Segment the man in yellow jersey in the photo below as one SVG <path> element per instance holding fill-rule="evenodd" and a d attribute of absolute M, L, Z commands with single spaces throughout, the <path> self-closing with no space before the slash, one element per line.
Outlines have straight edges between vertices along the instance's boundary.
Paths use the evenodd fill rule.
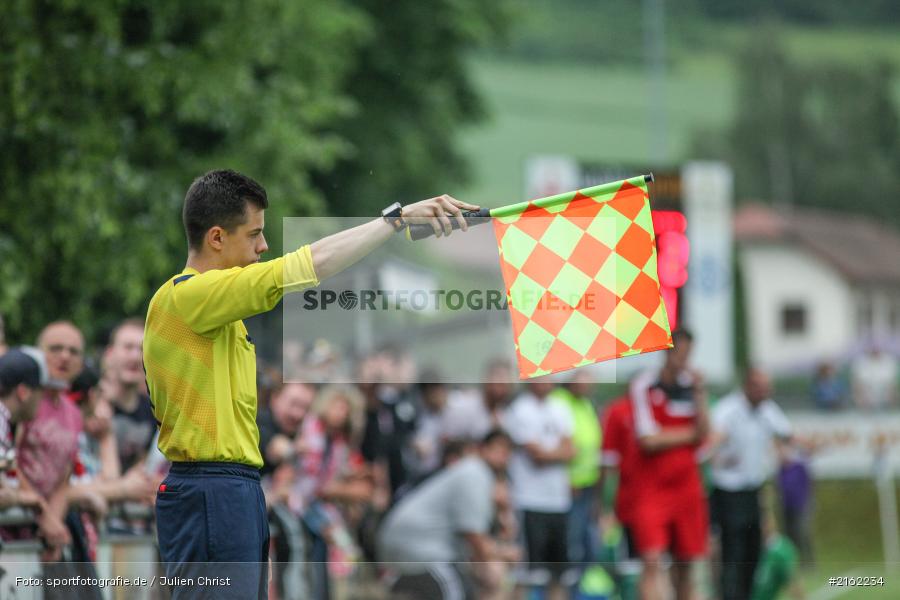
<path fill-rule="evenodd" d="M 331 235 L 270 261 L 260 262 L 260 256 L 268 250 L 263 231 L 268 198 L 262 186 L 248 177 L 226 169 L 207 173 L 194 181 L 186 194 L 182 216 L 189 246 L 186 268 L 163 283 L 150 302 L 142 347 L 148 386 L 159 431 L 159 449 L 173 464 L 169 475 L 158 488 L 156 510 L 159 547 L 174 598 L 266 598 L 269 535 L 263 494 L 259 484 L 259 468 L 263 463 L 258 447 L 255 349 L 241 319 L 272 309 L 285 293 L 310 287 L 352 265 L 405 227 L 407 221 L 432 224 L 436 235 L 451 233 L 451 218 L 467 229 L 461 211 L 479 208 L 445 195 L 404 206 L 396 203 L 384 210 L 380 219 Z"/>

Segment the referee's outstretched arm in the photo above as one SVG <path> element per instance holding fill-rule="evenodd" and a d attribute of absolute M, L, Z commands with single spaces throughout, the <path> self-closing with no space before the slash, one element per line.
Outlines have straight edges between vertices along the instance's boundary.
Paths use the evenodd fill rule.
<path fill-rule="evenodd" d="M 359 226 L 330 235 L 270 261 L 252 263 L 245 266 L 204 270 L 178 284 L 175 289 L 174 300 L 179 312 L 194 332 L 203 335 L 213 335 L 222 326 L 272 309 L 286 292 L 297 291 L 314 286 L 354 264 L 389 239 L 396 229 L 386 218 L 378 218 Z M 457 219 L 462 230 L 467 230 L 467 224 L 461 213 L 465 210 L 475 210 L 479 207 L 443 195 L 399 208 L 401 223 L 430 223 L 438 235 L 451 233 L 450 217 Z M 251 230 L 250 234 L 262 236 L 261 226 Z M 215 244 L 209 244 L 206 248 L 214 248 Z M 216 235 L 212 230 L 206 235 Z M 268 249 L 263 240 L 262 247 Z"/>
<path fill-rule="evenodd" d="M 396 229 L 384 219 L 379 219 L 329 236 L 315 242 L 311 246 L 314 269 L 322 281 L 347 268 L 371 252 L 387 240 Z M 450 217 L 455 218 L 464 232 L 467 228 L 467 223 L 462 214 L 462 210 L 478 210 L 477 206 L 462 202 L 446 194 L 400 208 L 402 221 L 431 224 L 437 237 L 443 234 L 449 235 L 451 231 Z"/>

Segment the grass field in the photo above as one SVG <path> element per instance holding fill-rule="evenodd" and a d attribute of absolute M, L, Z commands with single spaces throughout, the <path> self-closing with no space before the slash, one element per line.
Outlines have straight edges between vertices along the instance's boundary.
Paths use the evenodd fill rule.
<path fill-rule="evenodd" d="M 877 496 L 872 480 L 817 481 L 815 498 L 814 539 L 815 567 L 803 573 L 802 578 L 806 590 L 811 594 L 809 598 L 874 599 L 900 598 L 900 565 L 892 565 L 891 569 L 884 565 Z M 837 595 L 824 595 L 829 576 L 850 575 L 859 576 L 884 576 L 885 582 L 884 587 L 860 588 L 831 588 L 830 594 L 844 593 Z"/>

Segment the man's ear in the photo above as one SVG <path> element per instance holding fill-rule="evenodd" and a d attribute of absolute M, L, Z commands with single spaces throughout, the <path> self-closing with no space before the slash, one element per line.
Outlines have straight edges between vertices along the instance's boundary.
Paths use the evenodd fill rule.
<path fill-rule="evenodd" d="M 220 226 L 213 226 L 206 232 L 206 243 L 215 250 L 220 251 L 222 250 L 224 243 L 225 230 Z"/>

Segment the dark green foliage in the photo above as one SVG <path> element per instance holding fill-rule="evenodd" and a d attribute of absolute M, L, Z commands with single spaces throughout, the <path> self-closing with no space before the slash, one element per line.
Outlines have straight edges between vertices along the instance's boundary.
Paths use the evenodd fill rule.
<path fill-rule="evenodd" d="M 900 5 L 894 0 L 857 0 L 853 1 L 841 0 L 693 0 L 703 14 L 710 17 L 735 21 L 754 20 L 763 17 L 778 17 L 790 22 L 801 24 L 820 25 L 829 24 L 891 26 L 900 24 Z"/>
<path fill-rule="evenodd" d="M 725 154 L 735 169 L 738 198 L 769 199 L 776 203 L 819 207 L 868 214 L 900 227 L 900 113 L 892 89 L 896 74 L 889 63 L 876 61 L 863 64 L 824 62 L 800 65 L 793 61 L 780 42 L 777 31 L 766 27 L 755 36 L 737 62 L 739 80 L 736 118 L 724 142 Z"/>
<path fill-rule="evenodd" d="M 359 214 L 433 186 L 435 193 L 463 168 L 452 142 L 458 123 L 479 115 L 477 98 L 465 76 L 461 55 L 491 30 L 499 8 L 482 9 L 475 0 L 426 3 L 335 0 L 216 2 L 209 0 L 186 2 L 0 0 L 0 312 L 6 316 L 10 341 L 28 341 L 50 319 L 70 318 L 93 336 L 127 314 L 140 314 L 160 281 L 182 268 L 187 248 L 179 217 L 183 195 L 194 177 L 212 168 L 229 167 L 245 172 L 266 185 L 272 206 L 267 213 L 267 237 L 274 252 L 281 248 L 281 217 L 360 209 Z M 367 171 L 378 174 L 368 189 Z"/>
<path fill-rule="evenodd" d="M 472 50 L 482 45 L 493 43 L 504 31 L 506 3 L 475 0 L 434 0 L 427 2 L 416 0 L 352 0 L 352 4 L 373 24 L 373 33 L 364 43 L 348 76 L 345 91 L 356 107 L 354 113 L 337 124 L 334 132 L 348 142 L 350 150 L 334 168 L 319 172 L 315 179 L 328 197 L 330 212 L 344 216 L 374 215 L 393 201 L 405 202 L 449 192 L 449 184 L 462 180 L 466 174 L 466 166 L 457 148 L 454 133 L 461 124 L 474 122 L 484 115 L 484 109 L 469 76 L 466 60 Z"/>

